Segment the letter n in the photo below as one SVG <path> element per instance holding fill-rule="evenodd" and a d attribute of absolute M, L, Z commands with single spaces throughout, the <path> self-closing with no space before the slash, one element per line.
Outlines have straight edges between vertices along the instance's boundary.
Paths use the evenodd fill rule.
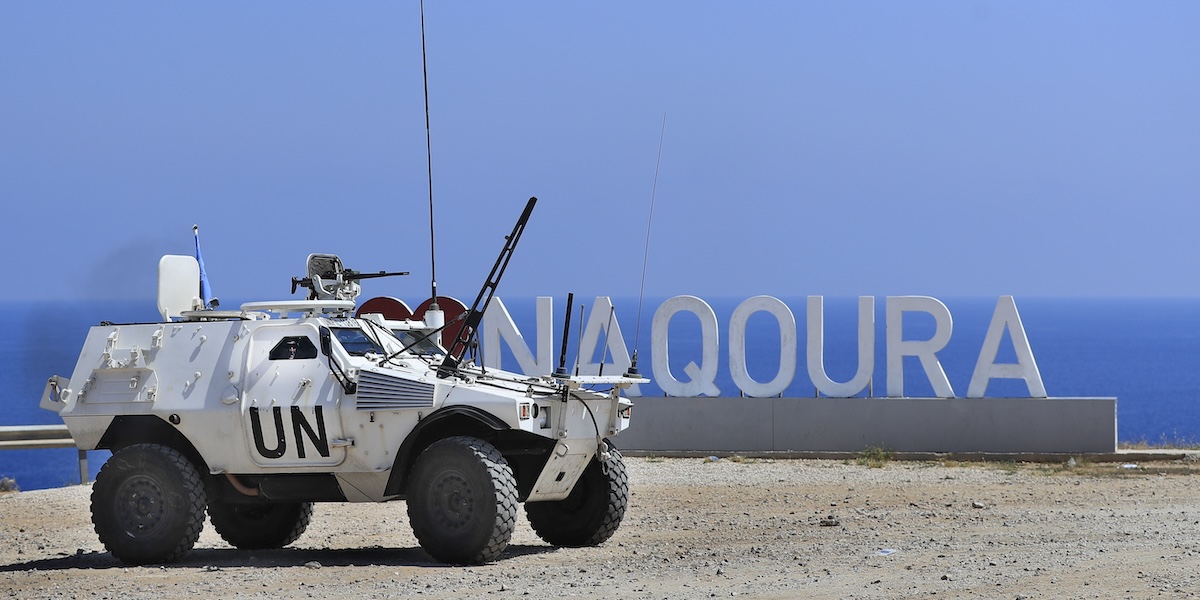
<path fill-rule="evenodd" d="M 275 424 L 277 443 L 275 449 L 267 449 L 264 441 L 259 410 L 255 407 L 250 407 L 250 418 L 253 436 L 257 451 L 262 457 L 273 459 L 283 456 L 286 450 L 286 441 L 284 435 L 284 430 L 281 407 L 273 407 L 272 411 Z"/>
<path fill-rule="evenodd" d="M 330 453 L 321 405 L 314 406 L 315 418 L 317 422 L 317 431 L 315 432 L 298 406 L 291 406 L 291 415 L 295 437 L 297 441 L 297 455 L 302 459 L 306 457 L 305 447 L 301 433 L 302 429 L 322 457 L 329 457 Z"/>

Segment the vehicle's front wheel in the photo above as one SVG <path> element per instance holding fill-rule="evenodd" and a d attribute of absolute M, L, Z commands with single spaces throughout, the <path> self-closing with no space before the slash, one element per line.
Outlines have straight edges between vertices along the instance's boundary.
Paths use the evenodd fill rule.
<path fill-rule="evenodd" d="M 407 488 L 408 515 L 415 535 L 423 548 L 437 560 L 454 564 L 479 564 L 496 559 L 508 545 L 515 525 L 517 505 L 517 493 L 514 475 L 507 461 L 496 448 L 487 442 L 473 437 L 458 436 L 439 440 L 424 450 L 415 463 Z"/>
<path fill-rule="evenodd" d="M 598 455 L 591 461 L 568 497 L 559 501 L 526 502 L 525 507 L 527 517 L 532 527 L 539 537 L 551 545 L 569 547 L 597 546 L 607 540 L 618 530 L 627 506 L 629 493 L 628 478 L 625 465 L 619 452 L 608 444 L 608 459 L 604 460 Z"/>
<path fill-rule="evenodd" d="M 97 475 L 91 498 L 92 521 L 101 542 L 117 559 L 130 564 L 174 562 L 192 549 L 203 527 L 206 499 L 204 487 L 197 470 L 185 456 L 170 447 L 154 444 L 138 444 L 119 450 L 106 463 Z"/>
<path fill-rule="evenodd" d="M 229 544 L 240 549 L 254 549 L 281 548 L 293 542 L 303 534 L 310 522 L 313 511 L 313 502 L 265 503 L 239 503 L 213 502 L 208 508 L 209 517 L 218 534 Z"/>

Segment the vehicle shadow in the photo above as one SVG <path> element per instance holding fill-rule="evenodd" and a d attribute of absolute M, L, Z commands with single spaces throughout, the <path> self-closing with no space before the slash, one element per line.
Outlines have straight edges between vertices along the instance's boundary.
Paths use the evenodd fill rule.
<path fill-rule="evenodd" d="M 260 550 L 240 550 L 232 548 L 195 548 L 179 561 L 173 563 L 146 565 L 147 568 L 164 569 L 198 569 L 212 571 L 228 568 L 253 567 L 305 567 L 309 568 L 371 566 L 414 566 L 435 568 L 454 567 L 434 560 L 419 547 L 405 548 L 372 547 L 359 549 L 326 549 L 292 548 Z M 4 565 L 0 565 L 0 572 L 37 570 L 108 569 L 129 567 L 107 552 L 91 551 L 80 552 Z M 551 546 L 510 545 L 496 562 L 516 557 L 556 552 L 558 548 Z"/>

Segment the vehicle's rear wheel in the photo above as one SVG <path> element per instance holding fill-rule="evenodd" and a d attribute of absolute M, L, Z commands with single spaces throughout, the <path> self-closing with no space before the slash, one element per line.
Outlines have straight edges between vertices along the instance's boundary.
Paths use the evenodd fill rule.
<path fill-rule="evenodd" d="M 559 501 L 525 502 L 526 517 L 539 537 L 548 543 L 557 546 L 573 547 L 596 546 L 608 540 L 617 530 L 623 518 L 628 502 L 629 491 L 627 471 L 620 453 L 609 444 L 609 458 L 603 462 L 598 454 L 587 467 L 569 496 Z"/>
<path fill-rule="evenodd" d="M 310 522 L 314 505 L 310 502 L 266 503 L 237 503 L 215 502 L 208 506 L 209 517 L 216 531 L 227 543 L 240 549 L 281 548 L 293 542 L 303 534 Z"/>
<path fill-rule="evenodd" d="M 495 447 L 485 441 L 471 437 L 459 436 L 439 440 L 424 450 L 415 463 L 407 489 L 408 514 L 415 535 L 423 548 L 437 560 L 454 564 L 475 564 L 488 562 L 498 557 L 509 544 L 516 520 L 517 494 L 515 479 L 507 461 Z"/>
<path fill-rule="evenodd" d="M 97 475 L 91 497 L 92 521 L 101 542 L 117 558 L 126 563 L 139 564 L 171 562 L 179 559 L 193 547 L 203 527 L 206 499 L 204 487 L 196 469 L 186 457 L 170 447 L 154 444 L 138 444 L 119 450 L 105 464 Z"/>

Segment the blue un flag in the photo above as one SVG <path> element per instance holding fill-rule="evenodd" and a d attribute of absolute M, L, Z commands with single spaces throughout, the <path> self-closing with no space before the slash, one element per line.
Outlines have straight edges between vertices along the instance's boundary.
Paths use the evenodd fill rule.
<path fill-rule="evenodd" d="M 213 297 L 210 284 L 206 273 L 204 261 L 202 257 L 199 239 L 198 225 L 194 225 L 193 229 L 195 241 L 195 256 L 199 266 L 200 280 L 200 294 L 205 308 L 211 309 L 216 307 L 220 303 L 217 299 Z"/>

